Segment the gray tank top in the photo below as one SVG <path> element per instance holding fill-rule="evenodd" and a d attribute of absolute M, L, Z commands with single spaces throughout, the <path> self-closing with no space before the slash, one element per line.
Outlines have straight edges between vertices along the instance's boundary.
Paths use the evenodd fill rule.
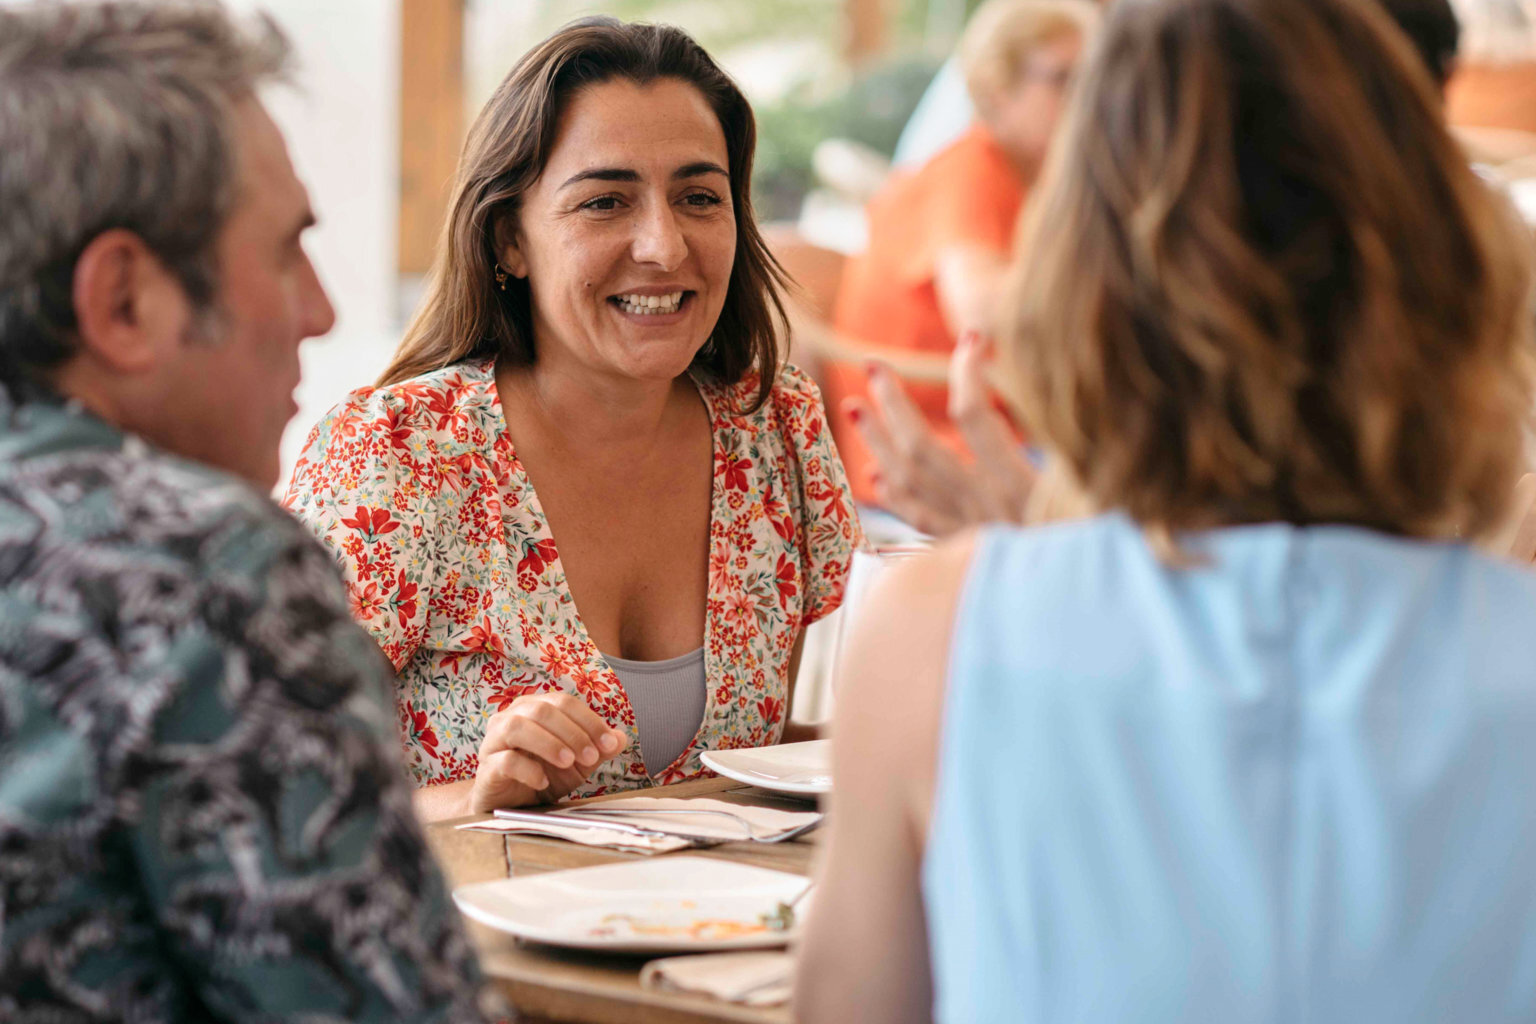
<path fill-rule="evenodd" d="M 604 655 L 605 660 L 618 677 L 625 690 L 634 713 L 643 758 L 648 772 L 653 775 L 665 769 L 688 748 L 702 723 L 707 701 L 704 649 L 663 661 L 635 661 Z"/>

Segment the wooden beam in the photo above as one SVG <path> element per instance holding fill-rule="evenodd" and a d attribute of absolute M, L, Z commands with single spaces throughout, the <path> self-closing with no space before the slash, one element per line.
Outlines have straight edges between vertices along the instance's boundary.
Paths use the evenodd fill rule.
<path fill-rule="evenodd" d="M 885 53 L 889 43 L 889 14 L 886 0 L 844 0 L 845 20 L 847 28 L 846 56 L 851 65 L 858 66 Z"/>
<path fill-rule="evenodd" d="M 400 175 L 398 269 L 402 275 L 424 274 L 429 269 L 446 214 L 451 184 L 464 134 L 464 0 L 401 0 L 400 101 L 399 165 Z"/>

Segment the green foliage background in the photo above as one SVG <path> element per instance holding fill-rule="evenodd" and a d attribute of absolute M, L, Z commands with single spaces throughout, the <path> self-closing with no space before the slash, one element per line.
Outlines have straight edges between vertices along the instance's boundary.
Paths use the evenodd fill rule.
<path fill-rule="evenodd" d="M 837 61 L 809 79 L 795 83 L 784 97 L 769 103 L 754 101 L 760 135 L 752 190 L 760 219 L 792 219 L 813 182 L 811 155 L 818 142 L 831 136 L 852 139 L 890 156 L 904 124 L 933 75 L 955 43 L 953 31 L 983 0 L 889 0 L 892 15 L 891 52 L 867 67 L 854 70 Z M 831 43 L 836 52 L 844 31 L 844 0 L 599 0 L 587 3 L 547 3 L 541 11 L 539 29 L 546 34 L 581 14 L 606 13 L 627 20 L 663 22 L 683 27 L 715 55 L 781 38 L 788 44 L 809 38 Z"/>

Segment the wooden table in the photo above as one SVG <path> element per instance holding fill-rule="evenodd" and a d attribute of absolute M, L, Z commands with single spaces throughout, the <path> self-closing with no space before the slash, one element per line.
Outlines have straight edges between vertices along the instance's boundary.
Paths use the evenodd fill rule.
<path fill-rule="evenodd" d="M 789 1008 L 748 1008 L 693 995 L 654 992 L 640 988 L 638 971 L 650 957 L 607 955 L 528 944 L 465 918 L 470 936 L 480 955 L 482 967 L 527 1024 L 551 1021 L 591 1024 L 789 1024 Z M 429 825 L 426 835 L 452 887 L 492 879 L 624 861 L 645 855 L 582 846 L 553 839 L 462 830 L 454 827 L 479 816 Z M 729 843 L 685 852 L 808 875 L 818 833 L 780 844 Z M 646 796 L 690 797 L 705 796 L 744 804 L 802 810 L 807 805 L 725 779 L 706 779 L 643 792 Z M 637 795 L 625 793 L 571 802 L 571 806 Z"/>

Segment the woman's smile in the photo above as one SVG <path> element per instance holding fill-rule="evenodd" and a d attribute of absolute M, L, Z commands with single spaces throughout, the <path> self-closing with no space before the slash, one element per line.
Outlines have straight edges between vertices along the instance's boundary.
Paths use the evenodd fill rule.
<path fill-rule="evenodd" d="M 646 327 L 668 326 L 684 320 L 690 311 L 697 293 L 690 289 L 679 288 L 660 292 L 650 289 L 627 291 L 611 296 L 606 300 L 624 320 Z"/>

